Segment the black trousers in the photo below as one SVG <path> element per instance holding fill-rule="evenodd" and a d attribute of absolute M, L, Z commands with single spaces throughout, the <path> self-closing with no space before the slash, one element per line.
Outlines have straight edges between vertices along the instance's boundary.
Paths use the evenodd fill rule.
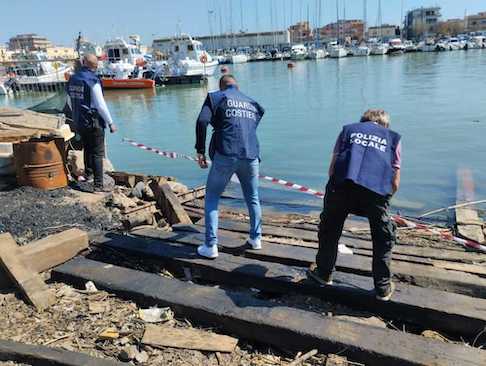
<path fill-rule="evenodd" d="M 351 213 L 367 217 L 370 224 L 373 247 L 373 256 L 372 267 L 375 289 L 380 293 L 386 292 L 391 280 L 391 263 L 392 249 L 396 241 L 396 227 L 388 213 L 389 199 L 356 184 L 349 182 L 337 185 L 330 181 L 327 186 L 319 229 L 319 248 L 316 260 L 318 270 L 323 276 L 332 275 L 337 259 L 338 245 L 346 218 Z"/>
<path fill-rule="evenodd" d="M 105 155 L 105 132 L 103 127 L 93 127 L 91 128 L 82 128 L 78 131 L 81 137 L 84 149 L 84 153 L 85 175 L 94 175 L 94 184 L 95 188 L 103 188 L 103 159 Z"/>

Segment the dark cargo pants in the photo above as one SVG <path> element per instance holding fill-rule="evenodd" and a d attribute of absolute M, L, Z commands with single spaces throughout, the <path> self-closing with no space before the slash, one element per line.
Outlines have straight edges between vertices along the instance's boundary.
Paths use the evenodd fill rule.
<path fill-rule="evenodd" d="M 105 133 L 103 127 L 95 126 L 91 128 L 81 128 L 79 131 L 84 149 L 85 175 L 94 175 L 94 186 L 97 188 L 103 188 L 103 159 L 105 155 Z"/>
<path fill-rule="evenodd" d="M 330 182 L 326 188 L 326 192 L 318 235 L 319 239 L 319 248 L 316 260 L 319 273 L 324 276 L 332 274 L 337 260 L 338 244 L 346 218 L 351 213 L 367 217 L 370 224 L 373 247 L 373 255 L 372 268 L 375 288 L 378 293 L 383 294 L 391 283 L 391 263 L 392 249 L 396 240 L 396 227 L 388 213 L 389 199 L 351 182 L 346 182 L 340 185 Z"/>

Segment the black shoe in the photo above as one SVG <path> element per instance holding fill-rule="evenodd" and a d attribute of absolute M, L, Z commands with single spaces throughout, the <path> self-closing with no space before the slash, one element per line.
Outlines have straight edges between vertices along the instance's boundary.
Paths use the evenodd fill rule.
<path fill-rule="evenodd" d="M 395 285 L 392 281 L 385 292 L 383 292 L 376 290 L 376 298 L 381 301 L 389 301 L 391 298 L 395 290 Z"/>
<path fill-rule="evenodd" d="M 313 280 L 324 286 L 331 286 L 333 283 L 332 279 L 332 275 L 322 275 L 319 271 L 317 267 L 318 266 L 313 265 L 307 270 L 307 274 L 308 278 Z"/>

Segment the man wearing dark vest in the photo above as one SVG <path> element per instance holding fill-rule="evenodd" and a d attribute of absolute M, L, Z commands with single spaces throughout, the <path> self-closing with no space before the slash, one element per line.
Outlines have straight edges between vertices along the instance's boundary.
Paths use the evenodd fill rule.
<path fill-rule="evenodd" d="M 391 261 L 392 249 L 396 241 L 395 226 L 388 213 L 390 197 L 398 190 L 400 182 L 401 148 L 401 138 L 399 134 L 389 129 L 389 115 L 382 110 L 369 110 L 363 116 L 360 123 L 351 124 L 344 127 L 337 140 L 329 170 L 329 177 L 319 229 L 319 248 L 315 264 L 308 272 L 309 276 L 323 285 L 332 285 L 332 276 L 337 258 L 338 242 L 341 236 L 345 220 L 351 212 L 368 218 L 370 224 L 373 247 L 373 256 L 372 267 L 376 296 L 378 300 L 389 301 L 394 291 L 394 285 L 391 279 Z"/>
<path fill-rule="evenodd" d="M 80 136 L 84 147 L 84 154 L 85 174 L 88 180 L 93 179 L 94 185 L 93 189 L 95 193 L 101 193 L 105 191 L 103 183 L 103 159 L 105 155 L 105 128 L 109 127 L 111 133 L 116 132 L 116 127 L 113 122 L 109 111 L 105 102 L 102 90 L 101 81 L 95 73 L 98 65 L 97 56 L 89 54 L 83 58 L 82 67 L 70 78 L 67 89 L 68 95 L 68 102 L 72 111 L 73 123 L 77 132 Z"/>
<path fill-rule="evenodd" d="M 218 254 L 218 205 L 220 197 L 234 173 L 238 177 L 249 212 L 250 220 L 250 231 L 247 243 L 255 250 L 261 249 L 261 210 L 258 192 L 259 166 L 260 157 L 258 140 L 256 132 L 264 111 L 262 107 L 252 99 L 240 92 L 235 78 L 229 74 L 225 74 L 220 80 L 220 90 L 208 94 L 197 121 L 196 130 L 196 147 L 199 166 L 206 169 L 208 165 L 205 154 L 206 150 L 206 136 L 208 124 L 214 128 L 209 150 L 209 155 L 212 161 L 212 165 L 207 180 L 205 202 L 205 223 L 206 229 L 205 244 L 197 248 L 198 255 L 208 258 L 216 258 Z"/>

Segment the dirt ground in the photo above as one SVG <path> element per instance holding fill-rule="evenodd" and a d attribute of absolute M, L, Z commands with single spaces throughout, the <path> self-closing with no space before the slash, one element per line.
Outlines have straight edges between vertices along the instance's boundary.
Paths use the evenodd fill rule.
<path fill-rule="evenodd" d="M 120 299 L 102 291 L 91 293 L 62 284 L 49 284 L 50 289 L 56 293 L 57 303 L 41 314 L 12 294 L 0 295 L 0 323 L 3 327 L 0 331 L 0 338 L 31 344 L 44 345 L 82 352 L 92 356 L 119 360 L 124 359 L 123 350 L 134 345 L 140 353 L 146 353 L 148 360 L 142 363 L 132 360 L 134 364 L 183 366 L 190 365 L 235 365 L 249 366 L 272 365 L 284 365 L 294 359 L 294 354 L 249 344 L 241 341 L 235 351 L 229 354 L 206 352 L 169 348 L 158 349 L 140 344 L 146 323 L 140 318 L 139 309 L 136 304 Z M 187 319 L 171 319 L 158 325 L 165 327 L 188 328 L 193 326 Z M 108 328 L 116 329 L 120 336 L 109 340 L 102 340 L 98 335 Z M 321 365 L 325 363 L 326 355 L 316 355 L 304 365 Z M 18 365 L 14 363 L 0 363 L 0 365 Z"/>

